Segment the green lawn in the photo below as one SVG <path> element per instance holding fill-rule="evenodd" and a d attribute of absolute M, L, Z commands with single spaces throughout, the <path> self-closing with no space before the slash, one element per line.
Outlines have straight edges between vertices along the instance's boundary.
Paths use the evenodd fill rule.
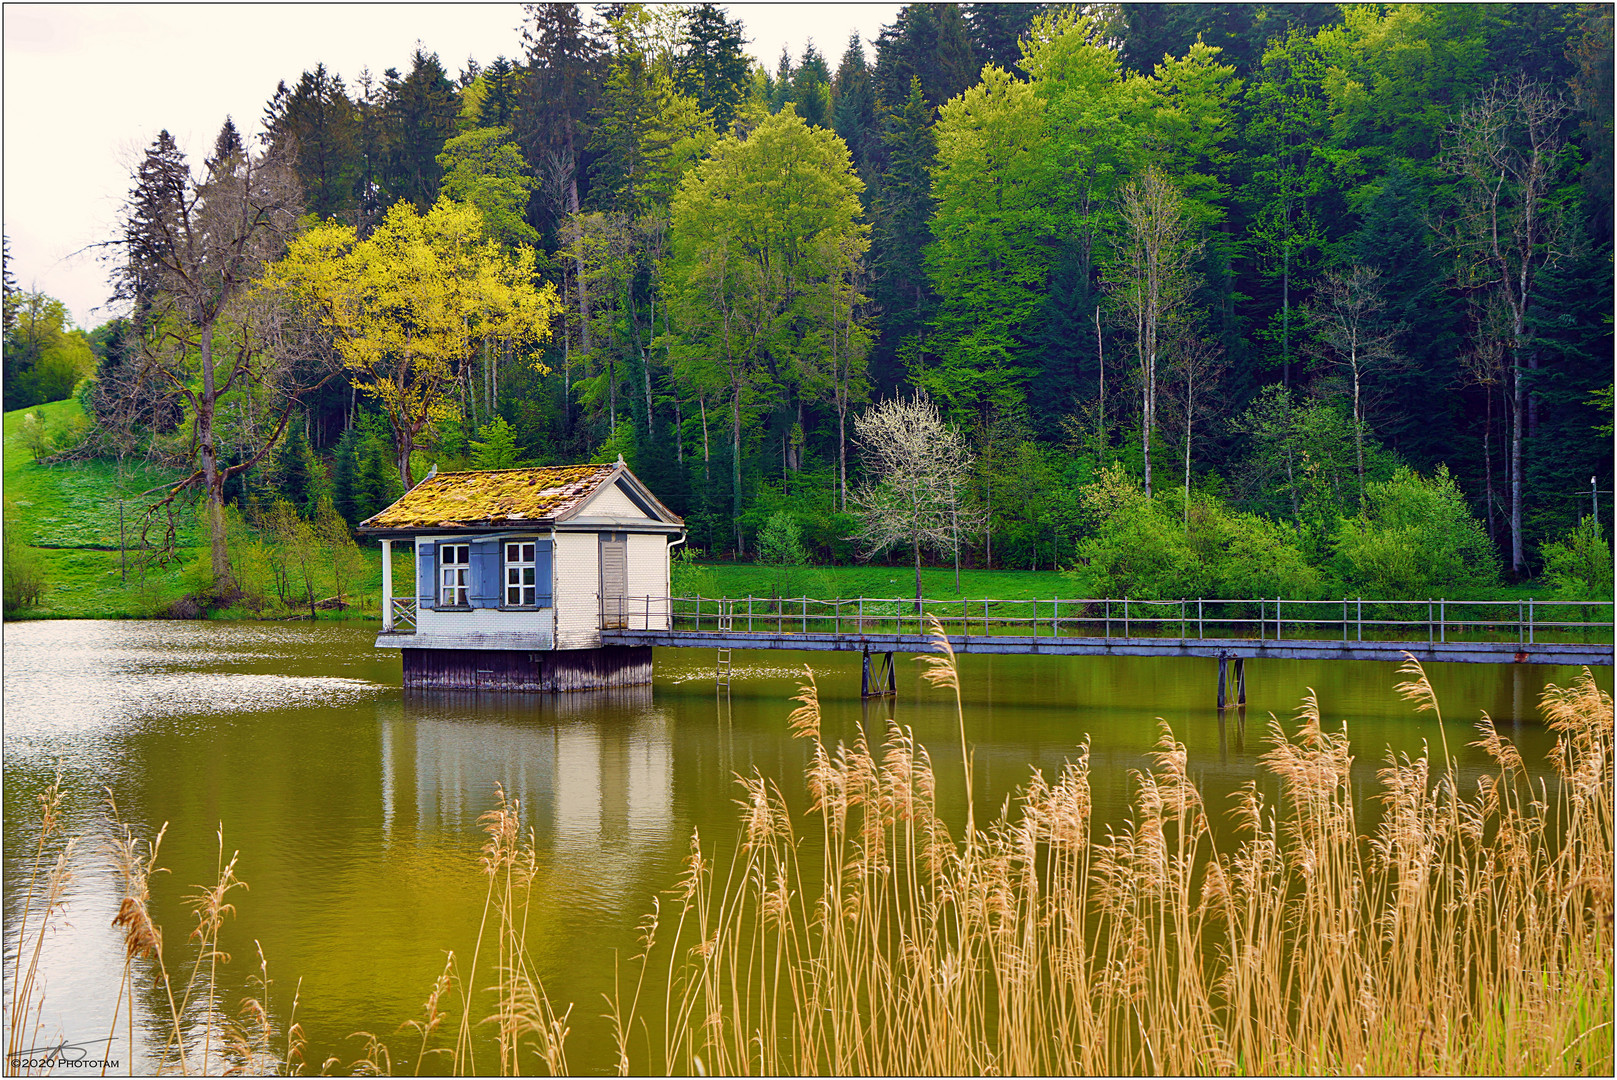
<path fill-rule="evenodd" d="M 124 482 L 124 537 L 128 548 L 127 567 L 119 549 L 119 485 L 116 465 L 100 461 L 47 465 L 37 464 L 21 438 L 25 413 L 39 414 L 47 426 L 64 426 L 83 415 L 78 402 L 66 400 L 4 414 L 3 485 L 9 523 L 15 522 L 42 565 L 47 586 L 42 604 L 17 615 L 22 618 L 101 618 L 152 617 L 189 591 L 185 569 L 196 558 L 196 530 L 186 511 L 181 513 L 175 556 L 163 566 L 153 561 L 144 567 L 138 551 L 142 508 L 154 498 L 139 499 L 139 494 L 183 476 L 178 470 L 144 466 L 129 469 Z M 379 621 L 380 550 L 373 546 L 363 548 L 369 565 L 359 584 L 358 614 Z M 395 594 L 407 594 L 413 581 L 410 551 L 395 552 Z"/>
<path fill-rule="evenodd" d="M 782 569 L 747 563 L 702 563 L 696 579 L 704 595 L 736 597 L 785 595 L 818 598 L 914 598 L 914 566 L 857 565 L 853 566 L 813 566 Z M 922 568 L 923 595 L 932 599 L 977 598 L 1016 599 L 1045 599 L 1074 594 L 1074 584 L 1061 572 L 965 569 L 960 571 L 960 592 L 956 592 L 954 570 L 950 568 Z"/>

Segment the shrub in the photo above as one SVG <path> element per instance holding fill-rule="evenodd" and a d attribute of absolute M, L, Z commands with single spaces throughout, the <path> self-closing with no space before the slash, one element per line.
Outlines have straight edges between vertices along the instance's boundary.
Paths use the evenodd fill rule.
<path fill-rule="evenodd" d="M 319 504 L 313 526 L 317 540 L 323 548 L 326 562 L 330 570 L 337 607 L 341 609 L 348 607 L 347 599 L 367 567 L 363 554 L 355 542 L 346 523 L 336 511 L 330 499 L 325 497 Z"/>
<path fill-rule="evenodd" d="M 757 560 L 761 564 L 777 566 L 796 566 L 805 564 L 809 559 L 801 541 L 801 532 L 795 519 L 789 512 L 779 511 L 771 516 L 760 531 L 756 542 Z"/>
<path fill-rule="evenodd" d="M 717 580 L 712 570 L 699 564 L 697 560 L 701 552 L 688 543 L 674 550 L 671 562 L 671 591 L 674 596 L 714 596 L 718 590 Z"/>
<path fill-rule="evenodd" d="M 793 593 L 801 582 L 801 574 L 797 571 L 808 563 L 808 557 L 801 541 L 801 532 L 793 515 L 786 511 L 777 511 L 768 520 L 760 531 L 756 540 L 757 563 L 775 568 L 771 574 L 771 588 L 776 595 L 783 596 Z"/>
<path fill-rule="evenodd" d="M 28 412 L 20 419 L 19 440 L 36 461 L 52 452 L 52 442 L 44 420 L 37 412 Z"/>
<path fill-rule="evenodd" d="M 1164 513 L 1159 504 L 1141 495 L 1117 504 L 1096 533 L 1079 542 L 1077 549 L 1080 567 L 1074 575 L 1086 595 L 1113 597 L 1127 596 L 1149 599 L 1174 599 L 1188 596 L 1209 595 L 1204 564 L 1193 548 L 1183 523 Z"/>
<path fill-rule="evenodd" d="M 1076 545 L 1081 567 L 1074 576 L 1086 595 L 1151 599 L 1283 597 L 1309 600 L 1326 595 L 1328 577 L 1309 564 L 1291 528 L 1257 515 L 1234 511 L 1211 495 L 1193 496 L 1189 514 L 1185 514 L 1180 492 L 1168 490 L 1149 500 L 1114 466 L 1082 490 L 1080 497 L 1091 534 Z"/>
<path fill-rule="evenodd" d="M 1474 517 L 1445 466 L 1439 466 L 1431 480 L 1401 467 L 1390 480 L 1368 484 L 1364 510 L 1355 517 L 1340 519 L 1334 538 L 1334 560 L 1341 579 L 1364 595 L 1390 599 L 1416 599 L 1484 587 L 1498 583 L 1497 557 L 1481 523 Z"/>
<path fill-rule="evenodd" d="M 1573 600 L 1610 598 L 1613 594 L 1613 568 L 1612 553 L 1601 525 L 1586 517 L 1581 523 L 1569 530 L 1558 540 L 1544 544 L 1540 552 L 1544 562 L 1544 577 L 1560 598 Z"/>
<path fill-rule="evenodd" d="M 1293 527 L 1257 515 L 1230 510 L 1214 502 L 1215 513 L 1210 513 L 1204 530 L 1209 549 L 1203 558 L 1206 569 L 1204 577 L 1211 592 L 1221 598 L 1285 597 L 1292 599 L 1318 599 L 1328 594 L 1329 577 L 1309 564 Z M 1192 511 L 1193 543 L 1197 536 L 1195 507 Z"/>
<path fill-rule="evenodd" d="M 6 504 L 3 538 L 3 564 L 0 568 L 0 574 L 3 578 L 3 605 L 5 614 L 12 614 L 24 608 L 39 606 L 46 591 L 46 578 L 38 552 L 29 546 L 11 506 Z"/>

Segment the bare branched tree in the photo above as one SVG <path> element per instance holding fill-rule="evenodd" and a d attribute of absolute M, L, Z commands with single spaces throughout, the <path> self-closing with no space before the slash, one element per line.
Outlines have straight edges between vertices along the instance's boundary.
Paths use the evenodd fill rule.
<path fill-rule="evenodd" d="M 1510 520 L 1512 572 L 1519 576 L 1527 571 L 1523 540 L 1523 439 L 1530 424 L 1527 371 L 1538 366 L 1527 325 L 1528 311 L 1537 300 L 1539 276 L 1566 255 L 1570 232 L 1552 197 L 1561 167 L 1562 125 L 1571 108 L 1560 95 L 1521 76 L 1496 83 L 1465 108 L 1448 128 L 1443 161 L 1457 180 L 1455 209 L 1437 228 L 1456 260 L 1455 277 L 1462 290 L 1493 294 L 1509 315 L 1508 403 L 1510 415 Z"/>
<path fill-rule="evenodd" d="M 1220 345 L 1209 337 L 1191 334 L 1183 337 L 1174 345 L 1166 390 L 1166 402 L 1182 430 L 1184 507 L 1185 522 L 1189 521 L 1192 436 L 1196 422 L 1207 422 L 1219 403 L 1218 386 L 1228 368 Z"/>
<path fill-rule="evenodd" d="M 884 401 L 855 418 L 855 443 L 861 450 L 869 480 L 852 494 L 861 526 L 852 538 L 861 542 L 863 556 L 868 558 L 895 547 L 908 546 L 914 556 L 916 601 L 922 600 L 921 555 L 923 547 L 941 555 L 956 550 L 963 530 L 968 536 L 978 523 L 974 514 L 962 504 L 972 459 L 960 434 L 942 421 L 936 406 L 919 391 L 914 398 Z"/>
<path fill-rule="evenodd" d="M 1493 445 L 1495 393 L 1507 382 L 1508 336 L 1508 315 L 1494 297 L 1483 295 L 1473 303 L 1472 348 L 1460 356 L 1462 384 L 1481 388 L 1485 399 L 1483 438 L 1486 522 L 1490 542 L 1497 544 L 1496 514 L 1500 509 L 1494 473 Z"/>
<path fill-rule="evenodd" d="M 1350 379 L 1361 505 L 1365 495 L 1364 436 L 1366 420 L 1363 399 L 1364 384 L 1368 375 L 1399 360 L 1396 344 L 1407 325 L 1387 320 L 1379 270 L 1357 264 L 1344 271 L 1327 272 L 1305 314 L 1315 334 L 1313 353 L 1325 363 L 1338 368 Z"/>
<path fill-rule="evenodd" d="M 1190 299 L 1198 283 L 1192 268 L 1202 249 L 1202 243 L 1191 238 L 1181 195 L 1165 175 L 1152 166 L 1137 180 L 1124 187 L 1119 205 L 1121 221 L 1115 245 L 1117 256 L 1105 274 L 1119 321 L 1129 331 L 1138 362 L 1142 391 L 1142 441 L 1146 495 L 1151 495 L 1151 438 L 1157 424 L 1159 371 L 1162 350 L 1178 338 L 1182 325 L 1191 315 Z"/>
<path fill-rule="evenodd" d="M 221 463 L 219 400 L 233 390 L 246 390 L 262 377 L 262 355 L 254 339 L 253 320 L 241 301 L 266 260 L 276 256 L 295 227 L 302 202 L 295 173 L 274 158 L 246 151 L 233 124 L 228 119 L 200 176 L 193 176 L 172 138 L 164 131 L 138 168 L 135 187 L 125 207 L 125 261 L 117 276 L 119 295 L 133 303 L 142 379 L 162 384 L 186 404 L 192 427 L 190 459 L 195 468 L 152 511 L 192 488 L 200 489 L 208 508 L 215 593 L 227 593 L 230 572 L 223 510 L 225 481 L 255 464 L 257 456 L 228 466 Z M 295 399 L 285 399 L 276 433 L 284 427 Z M 258 456 L 274 444 L 270 438 Z"/>

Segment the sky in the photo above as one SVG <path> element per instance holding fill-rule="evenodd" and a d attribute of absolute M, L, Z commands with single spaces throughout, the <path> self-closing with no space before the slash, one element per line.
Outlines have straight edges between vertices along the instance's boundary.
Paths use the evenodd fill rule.
<path fill-rule="evenodd" d="M 290 84 L 320 61 L 353 88 L 362 69 L 407 68 L 417 41 L 438 54 L 452 78 L 471 56 L 484 66 L 497 56 L 520 57 L 520 4 L 5 4 L 3 11 L 3 82 L 0 86 L 0 193 L 13 275 L 20 288 L 44 292 L 66 303 L 76 325 L 90 329 L 117 314 L 108 303 L 108 269 L 96 247 L 117 234 L 120 207 L 129 192 L 134 167 L 160 130 L 167 128 L 194 163 L 204 158 L 227 114 L 248 135 L 257 134 L 264 107 L 281 79 Z M 795 58 L 811 39 L 833 65 L 856 29 L 873 61 L 872 41 L 897 15 L 900 4 L 738 4 L 723 5 L 745 24 L 751 52 L 772 70 L 784 44 Z"/>

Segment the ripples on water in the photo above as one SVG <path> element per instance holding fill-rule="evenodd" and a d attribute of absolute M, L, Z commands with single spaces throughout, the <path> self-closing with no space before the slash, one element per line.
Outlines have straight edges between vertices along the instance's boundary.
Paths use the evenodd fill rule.
<path fill-rule="evenodd" d="M 4 627 L 6 946 L 10 964 L 36 815 L 33 801 L 59 763 L 64 772 L 66 830 L 87 837 L 64 923 L 45 942 L 47 1028 L 72 1039 L 104 1038 L 115 1004 L 123 947 L 112 927 L 118 888 L 96 845 L 108 827 L 103 788 L 111 787 L 138 836 L 170 823 L 152 899 L 175 969 L 189 961 L 187 893 L 216 875 L 219 829 L 252 891 L 238 895 L 223 947 L 235 955 L 224 1003 L 237 1000 L 260 941 L 271 966 L 271 1012 L 284 1024 L 293 988 L 302 980 L 300 1019 L 311 1038 L 310 1061 L 357 1056 L 352 1031 L 390 1032 L 417 1014 L 448 949 L 469 957 L 483 904 L 479 817 L 493 805 L 497 786 L 519 801 L 537 853 L 531 948 L 554 997 L 575 1003 L 569 1052 L 574 1069 L 600 1072 L 611 1064 L 601 995 L 611 990 L 613 959 L 636 951 L 635 925 L 678 875 L 695 829 L 710 852 L 736 835 L 735 775 L 760 770 L 799 808 L 805 744 L 787 737 L 785 718 L 807 661 L 820 687 L 826 740 L 880 739 L 890 716 L 912 727 L 932 753 L 945 803 L 962 790 L 954 700 L 919 682 L 915 664 L 900 662 L 898 702 L 860 701 L 858 654 L 737 655 L 730 699 L 715 696 L 711 650 L 660 650 L 654 688 L 549 697 L 400 691 L 398 654 L 374 649 L 371 627 L 157 622 L 34 622 Z M 963 656 L 962 681 L 982 815 L 1039 768 L 1053 774 L 1089 734 L 1096 817 L 1117 820 L 1128 806 L 1130 770 L 1144 767 L 1164 716 L 1189 749 L 1191 773 L 1214 809 L 1254 773 L 1270 711 L 1289 718 L 1306 687 L 1317 687 L 1328 724 L 1351 723 L 1358 797 L 1365 799 L 1388 747 L 1415 754 L 1438 730 L 1394 696 L 1392 664 L 1249 663 L 1250 715 L 1218 718 L 1211 707 L 1214 662 Z M 1449 720 L 1449 746 L 1463 749 L 1482 708 L 1492 713 L 1530 761 L 1541 761 L 1550 739 L 1532 712 L 1544 679 L 1567 671 L 1451 667 L 1432 674 Z M 1458 748 L 1465 770 L 1481 770 L 1477 754 Z"/>

